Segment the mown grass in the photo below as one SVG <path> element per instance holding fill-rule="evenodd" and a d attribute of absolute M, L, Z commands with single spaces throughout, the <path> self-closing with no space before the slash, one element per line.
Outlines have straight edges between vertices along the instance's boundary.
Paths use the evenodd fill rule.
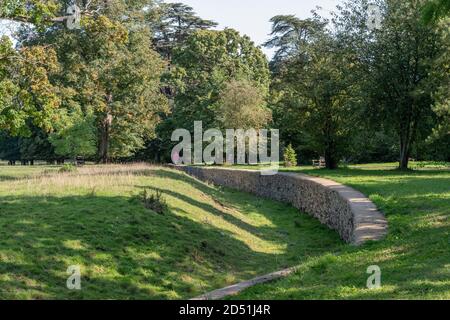
<path fill-rule="evenodd" d="M 347 246 L 336 251 L 332 249 L 321 255 L 305 259 L 299 266 L 298 272 L 294 275 L 276 282 L 257 286 L 246 291 L 234 298 L 245 299 L 450 299 L 450 171 L 441 165 L 437 165 L 441 170 L 436 170 L 436 164 L 422 163 L 416 170 L 405 172 L 395 170 L 396 164 L 376 164 L 352 166 L 334 171 L 313 169 L 310 167 L 285 169 L 280 170 L 304 173 L 329 178 L 353 187 L 367 195 L 386 215 L 389 223 L 389 233 L 386 239 L 380 242 L 367 244 L 357 248 Z M 365 285 L 369 276 L 366 272 L 370 265 L 378 265 L 381 269 L 381 288 L 369 290 Z"/>
<path fill-rule="evenodd" d="M 171 299 L 190 298 L 206 292 L 269 272 L 321 258 L 329 253 L 346 252 L 348 246 L 342 243 L 335 232 L 329 230 L 308 216 L 287 205 L 257 198 L 248 194 L 208 185 L 177 171 L 143 165 L 128 166 L 87 166 L 75 172 L 61 173 L 58 166 L 16 167 L 0 166 L 0 299 Z M 161 191 L 168 204 L 167 212 L 159 214 L 145 208 L 138 195 L 145 189 L 150 192 Z M 81 268 L 81 290 L 73 291 L 66 289 L 67 267 L 78 264 Z"/>
<path fill-rule="evenodd" d="M 311 218 L 286 205 L 257 198 L 247 194 L 208 185 L 176 171 L 142 165 L 128 166 L 86 167 L 75 173 L 60 173 L 58 166 L 20 167 L 0 167 L 0 299 L 172 299 L 187 298 L 255 276 L 297 264 L 300 268 L 295 275 L 279 281 L 251 288 L 235 298 L 248 299 L 450 299 L 450 255 L 449 251 L 450 171 L 432 164 L 421 164 L 416 171 L 402 172 L 395 170 L 395 164 L 372 164 L 354 166 L 336 171 L 316 170 L 306 167 L 285 170 L 327 177 L 347 184 L 367 194 L 387 216 L 389 223 L 389 235 L 384 241 L 353 247 L 342 243 L 334 232 L 327 229 Z M 161 215 L 146 209 L 138 198 L 143 189 L 162 192 L 169 206 L 169 211 Z M 71 291 L 66 288 L 66 268 L 71 265 L 80 265 L 82 269 L 82 291 Z M 382 273 L 382 288 L 375 290 L 366 289 L 367 269 L 371 264 L 380 266 Z"/>

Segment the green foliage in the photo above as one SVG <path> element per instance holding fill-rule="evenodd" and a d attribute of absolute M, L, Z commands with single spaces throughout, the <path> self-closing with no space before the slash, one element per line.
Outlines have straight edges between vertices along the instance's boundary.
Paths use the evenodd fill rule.
<path fill-rule="evenodd" d="M 303 45 L 307 44 L 309 40 L 313 37 L 316 32 L 322 31 L 326 23 L 317 19 L 310 19 L 302 20 L 292 15 L 278 15 L 273 17 L 270 21 L 272 24 L 271 38 L 264 44 L 265 47 L 270 48 L 275 48 L 276 50 L 275 54 L 271 62 L 271 66 L 276 72 L 279 67 L 282 67 L 283 62 L 299 55 L 303 49 Z"/>
<path fill-rule="evenodd" d="M 216 118 L 220 124 L 220 127 L 224 129 L 250 129 L 252 128 L 256 130 L 265 128 L 271 120 L 271 111 L 266 106 L 265 98 L 262 90 L 247 81 L 239 81 L 233 80 L 227 84 L 220 94 L 219 106 L 216 112 Z"/>
<path fill-rule="evenodd" d="M 125 24 L 104 15 L 93 18 L 85 17 L 82 22 L 83 32 L 74 32 L 60 27 L 40 35 L 42 41 L 57 48 L 61 71 L 54 79 L 64 95 L 63 104 L 66 113 L 70 113 L 75 108 L 80 108 L 85 118 L 92 109 L 98 140 L 98 157 L 105 162 L 112 158 L 129 157 L 143 147 L 146 139 L 154 136 L 155 127 L 159 120 L 160 113 L 166 112 L 167 103 L 159 91 L 160 76 L 164 69 L 164 63 L 151 47 L 149 30 L 143 25 L 134 25 L 133 30 L 128 30 Z M 93 144 L 90 139 L 84 148 Z M 67 147 L 63 148 L 60 152 L 68 152 Z M 87 153 L 91 154 L 90 148 Z"/>
<path fill-rule="evenodd" d="M 11 137 L 10 135 L 3 131 L 0 131 L 0 159 L 5 160 L 12 161 L 16 161 L 21 159 L 20 149 L 19 142 L 19 138 L 15 137 Z"/>
<path fill-rule="evenodd" d="M 427 23 L 431 23 L 435 22 L 444 17 L 448 16 L 450 13 L 450 0 L 429 0 L 425 5 L 422 10 L 423 20 Z"/>
<path fill-rule="evenodd" d="M 24 29 L 20 39 L 30 39 L 22 41 L 23 50 L 14 51 L 6 38 L 0 42 L 0 127 L 17 135 L 30 135 L 29 121 L 48 132 L 54 131 L 53 123 L 59 123 L 61 127 L 70 127 L 72 123 L 62 124 L 61 114 L 72 113 L 74 108 L 79 108 L 86 118 L 93 109 L 97 129 L 99 156 L 105 162 L 111 157 L 129 157 L 144 146 L 144 141 L 154 136 L 154 132 L 160 114 L 166 112 L 167 103 L 159 91 L 159 80 L 166 65 L 152 48 L 152 36 L 147 27 L 148 19 L 148 11 L 141 10 L 146 6 L 153 7 L 152 2 L 141 0 L 129 1 L 113 0 L 108 2 L 100 1 L 91 1 L 84 3 L 81 30 L 68 30 L 53 17 L 65 15 L 66 1 L 47 1 L 41 2 L 8 1 L 0 7 L 2 16 L 19 21 L 26 21 L 34 24 L 36 33 L 32 37 L 26 36 L 30 30 Z M 58 148 L 60 153 L 72 153 L 67 146 Z M 85 145 L 93 145 L 89 139 Z M 127 20 L 123 19 L 124 15 L 128 15 Z M 68 135 L 67 132 L 58 135 Z"/>
<path fill-rule="evenodd" d="M 58 89 L 50 82 L 50 78 L 60 70 L 55 50 L 46 46 L 38 45 L 24 48 L 19 51 L 13 50 L 11 41 L 6 37 L 0 38 L 0 129 L 7 130 L 14 135 L 28 135 L 32 132 L 27 124 L 31 121 L 35 125 L 47 131 L 52 130 L 52 122 L 55 112 L 60 107 L 60 97 L 58 93 Z"/>
<path fill-rule="evenodd" d="M 140 198 L 145 208 L 149 209 L 159 214 L 165 214 L 168 209 L 167 201 L 160 190 L 156 190 L 156 192 L 150 192 L 146 190 L 145 188 L 140 197 Z"/>
<path fill-rule="evenodd" d="M 194 121 L 202 121 L 205 128 L 221 127 L 221 122 L 218 118 L 221 101 L 221 95 L 229 83 L 236 80 L 251 83 L 258 93 L 255 95 L 267 96 L 270 78 L 267 60 L 262 51 L 254 45 L 247 36 L 241 36 L 236 30 L 226 29 L 222 31 L 200 30 L 188 36 L 184 44 L 174 50 L 172 62 L 174 66 L 166 80 L 175 91 L 172 113 L 159 128 L 158 132 L 163 141 L 170 141 L 171 132 L 177 128 L 184 128 L 193 132 Z M 171 145 L 166 143 L 161 149 L 169 156 Z"/>
<path fill-rule="evenodd" d="M 5 37 L 0 40 L 0 129 L 19 137 L 23 157 L 52 159 L 53 149 L 46 140 L 50 134 L 58 146 L 59 155 L 73 153 L 70 149 L 96 149 L 96 158 L 103 162 L 116 159 L 163 159 L 171 147 L 170 136 L 175 127 L 192 130 L 193 122 L 201 120 L 207 128 L 260 128 L 272 124 L 281 130 L 281 140 L 291 142 L 305 161 L 325 155 L 328 168 L 335 168 L 339 161 L 387 161 L 399 154 L 401 168 L 407 168 L 409 157 L 446 160 L 448 156 L 446 148 L 450 140 L 449 119 L 449 69 L 448 0 L 374 1 L 382 8 L 382 29 L 370 31 L 367 26 L 367 0 L 352 0 L 341 3 L 331 20 L 324 19 L 315 11 L 310 19 L 303 20 L 291 15 L 279 15 L 272 18 L 272 32 L 265 46 L 276 50 L 271 64 L 272 80 L 265 55 L 248 38 L 231 29 L 221 31 L 209 30 L 217 23 L 200 18 L 187 4 L 142 0 L 92 0 L 79 3 L 83 12 L 80 30 L 68 30 L 58 17 L 64 16 L 68 1 L 47 0 L 43 1 L 4 0 L 0 5 L 0 17 L 25 22 L 36 28 L 22 28 L 18 49 Z M 70 117 L 75 112 L 81 121 L 79 131 L 87 127 L 83 120 L 91 117 L 86 144 L 82 146 Z M 70 142 L 62 143 L 63 136 L 71 136 Z M 421 23 L 424 15 L 430 24 Z M 41 152 L 47 145 L 49 152 Z"/>
<path fill-rule="evenodd" d="M 53 147 L 49 141 L 49 134 L 43 130 L 35 126 L 30 126 L 31 134 L 29 137 L 19 137 L 20 155 L 21 155 L 20 159 L 25 160 L 31 161 L 38 160 L 42 160 L 52 162 L 60 158 L 56 155 Z"/>
<path fill-rule="evenodd" d="M 450 143 L 450 64 L 450 16 L 434 26 L 439 33 L 442 45 L 436 58 L 433 65 L 432 75 L 438 85 L 434 93 L 434 103 L 433 110 L 436 116 L 436 120 L 433 131 L 428 140 L 429 143 L 446 146 Z M 447 151 L 447 156 L 450 156 L 450 155 Z"/>
<path fill-rule="evenodd" d="M 400 149 L 400 168 L 406 169 L 413 145 L 422 137 L 426 137 L 430 131 L 429 123 L 434 115 L 430 107 L 433 103 L 432 94 L 435 89 L 435 84 L 430 76 L 432 68 L 431 62 L 436 58 L 437 49 L 442 45 L 436 30 L 421 23 L 420 3 L 424 1 L 404 1 L 400 2 L 388 1 L 382 29 L 373 34 L 373 39 L 367 38 L 365 43 L 367 47 L 370 59 L 366 66 L 368 78 L 366 90 L 369 94 L 368 115 L 375 121 L 383 123 L 388 127 L 394 128 L 399 141 Z"/>
<path fill-rule="evenodd" d="M 61 173 L 72 173 L 77 172 L 77 167 L 75 165 L 69 164 L 65 164 L 59 168 L 58 172 Z"/>
<path fill-rule="evenodd" d="M 186 43 L 175 50 L 172 62 L 176 65 L 170 79 L 176 89 L 174 116 L 185 128 L 193 127 L 193 120 L 204 121 L 205 127 L 212 127 L 215 122 L 215 113 L 220 100 L 220 93 L 231 80 L 244 80 L 248 81 L 261 90 L 263 94 L 267 93 L 269 82 L 269 72 L 266 59 L 261 50 L 255 47 L 247 36 L 241 36 L 237 31 L 230 29 L 222 31 L 203 30 L 197 31 L 186 39 Z"/>
<path fill-rule="evenodd" d="M 367 1 L 346 1 L 339 9 L 332 21 L 332 33 L 323 28 L 328 23 L 316 14 L 309 20 L 301 20 L 292 16 L 277 16 L 272 19 L 273 25 L 272 38 L 265 44 L 278 50 L 271 64 L 274 74 L 271 93 L 271 102 L 276 126 L 283 127 L 282 139 L 293 142 L 305 154 L 325 155 L 328 168 L 335 167 L 339 159 L 392 160 L 392 151 L 398 150 L 401 168 L 407 168 L 412 152 L 423 151 L 422 158 L 426 158 L 427 148 L 421 147 L 434 126 L 434 136 L 447 141 L 448 127 L 447 107 L 449 74 L 448 67 L 448 37 L 442 36 L 442 29 L 449 30 L 446 19 L 437 26 L 427 26 L 421 23 L 421 9 L 424 1 L 379 1 L 383 16 L 381 29 L 369 30 L 367 24 Z M 374 139 L 383 135 L 396 137 L 398 146 L 393 146 L 390 139 Z M 366 137 L 369 148 L 365 149 L 358 136 Z M 383 148 L 387 154 L 380 154 Z"/>
<path fill-rule="evenodd" d="M 360 132 L 352 137 L 345 157 L 348 163 L 370 163 L 374 161 L 379 162 L 393 162 L 398 160 L 399 148 L 395 134 L 391 132 L 383 130 L 376 130 L 367 125 L 366 128 L 371 128 L 368 130 L 363 130 L 363 125 L 361 124 Z"/>
<path fill-rule="evenodd" d="M 283 154 L 284 162 L 285 167 L 296 167 L 297 165 L 297 155 L 291 143 L 285 149 Z"/>
<path fill-rule="evenodd" d="M 61 155 L 59 156 L 74 158 L 78 156 L 82 156 L 86 157 L 95 155 L 97 150 L 96 145 L 96 134 L 94 124 L 94 117 L 92 113 L 85 116 L 81 110 L 74 110 L 69 113 L 61 114 L 60 124 L 55 133 L 50 135 L 49 139 L 55 149 L 56 154 Z"/>
<path fill-rule="evenodd" d="M 60 13 L 63 7 L 64 1 L 54 0 L 4 0 L 0 2 L 0 17 L 17 21 L 30 23 L 43 30 L 53 24 L 52 19 Z"/>
<path fill-rule="evenodd" d="M 276 67 L 276 75 L 272 88 L 272 95 L 276 127 L 285 128 L 287 124 L 301 129 L 294 134 L 309 138 L 305 143 L 308 147 L 315 150 L 321 155 L 325 155 L 327 167 L 331 169 L 336 167 L 340 158 L 346 150 L 348 139 L 354 126 L 355 108 L 355 101 L 359 86 L 358 82 L 354 81 L 352 74 L 354 67 L 347 52 L 334 35 L 322 28 L 324 24 L 321 20 L 311 21 L 304 21 L 296 20 L 296 25 L 304 26 L 303 33 L 305 38 L 297 39 L 293 46 L 298 47 L 297 51 L 287 51 L 282 48 Z M 274 39 L 290 39 L 293 37 L 283 33 L 293 33 L 292 28 L 278 28 L 283 17 L 279 17 L 273 29 L 279 33 Z M 292 23 L 292 17 L 288 17 L 284 24 Z"/>
<path fill-rule="evenodd" d="M 201 18 L 194 12 L 192 7 L 186 5 L 181 3 L 165 3 L 163 2 L 154 8 L 153 13 L 157 15 L 152 20 L 151 27 L 154 33 L 153 40 L 157 51 L 165 58 L 170 61 L 175 47 L 183 45 L 187 37 L 198 30 L 205 30 L 217 26 L 217 23 L 209 20 L 205 20 Z"/>

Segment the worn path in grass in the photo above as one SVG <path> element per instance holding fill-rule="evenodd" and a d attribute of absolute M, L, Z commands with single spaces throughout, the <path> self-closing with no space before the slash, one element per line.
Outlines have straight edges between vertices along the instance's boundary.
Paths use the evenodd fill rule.
<path fill-rule="evenodd" d="M 317 255 L 304 260 L 300 265 L 296 274 L 276 282 L 257 286 L 247 290 L 235 298 L 244 299 L 450 299 L 450 170 L 436 170 L 434 165 L 421 165 L 418 170 L 407 172 L 394 171 L 395 164 L 375 164 L 355 166 L 350 168 L 333 171 L 298 168 L 286 170 L 324 177 L 346 184 L 366 194 L 388 218 L 389 232 L 387 238 L 380 242 L 367 244 L 360 248 L 346 247 L 340 252 L 331 252 Z M 375 290 L 366 289 L 367 276 L 367 268 L 372 265 L 378 265 L 381 269 L 382 288 Z"/>
<path fill-rule="evenodd" d="M 287 205 L 258 198 L 248 194 L 208 185 L 177 171 L 140 165 L 128 166 L 87 166 L 74 173 L 57 173 L 58 167 L 0 167 L 0 299 L 170 299 L 189 298 L 263 274 L 300 264 L 305 264 L 348 252 L 347 246 L 340 241 L 338 235 L 310 217 Z M 169 206 L 168 212 L 162 216 L 145 208 L 137 196 L 144 190 L 163 192 Z M 81 265 L 81 291 L 70 291 L 66 288 L 67 268 L 72 265 Z"/>

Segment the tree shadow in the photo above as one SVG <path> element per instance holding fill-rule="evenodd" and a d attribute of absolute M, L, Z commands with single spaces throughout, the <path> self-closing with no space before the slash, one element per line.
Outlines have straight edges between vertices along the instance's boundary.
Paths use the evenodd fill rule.
<path fill-rule="evenodd" d="M 448 199 L 450 180 L 450 175 L 444 171 L 402 172 L 394 171 L 386 174 L 382 171 L 356 170 L 353 169 L 333 172 L 337 178 L 347 174 L 352 183 L 346 183 L 370 197 L 387 216 L 389 223 L 389 233 L 384 241 L 369 243 L 355 251 L 347 248 L 340 254 L 338 259 L 328 261 L 322 256 L 315 263 L 305 266 L 299 274 L 270 285 L 262 285 L 244 292 L 239 298 L 259 299 L 274 296 L 280 299 L 398 299 L 408 298 L 433 299 L 449 296 L 450 288 L 448 281 L 450 274 L 449 264 L 450 258 L 449 247 L 449 225 L 450 203 Z M 366 270 L 369 265 L 378 265 L 382 272 L 382 288 L 378 290 L 370 290 L 366 288 L 367 275 Z M 328 171 L 321 171 L 318 175 L 329 177 Z M 382 178 L 369 178 L 375 174 Z M 358 176 L 368 176 L 358 181 Z"/>
<path fill-rule="evenodd" d="M 443 172 L 450 172 L 450 170 L 444 170 L 446 169 L 438 170 L 431 169 L 423 170 L 411 170 L 405 171 L 394 169 L 369 169 L 347 168 L 339 168 L 335 170 L 323 169 L 304 169 L 300 170 L 293 168 L 281 168 L 279 172 L 283 172 L 302 173 L 312 175 L 322 176 L 349 177 L 357 177 L 380 176 L 392 177 L 417 176 L 417 177 L 424 176 L 437 176 L 442 175 Z"/>
<path fill-rule="evenodd" d="M 313 219 L 288 206 L 258 199 L 250 195 L 218 189 L 180 173 L 158 168 L 148 178 L 154 176 L 186 183 L 207 196 L 221 202 L 225 207 L 221 209 L 220 205 L 206 204 L 169 189 L 163 190 L 168 195 L 205 212 L 212 217 L 219 216 L 242 231 L 283 247 L 283 253 L 258 252 L 234 234 L 216 226 L 189 218 L 189 213 L 184 210 L 182 205 L 161 216 L 144 208 L 140 201 L 130 196 L 22 196 L 0 196 L 0 227 L 2 231 L 0 242 L 0 299 L 173 299 L 188 298 L 283 267 L 295 265 L 305 259 L 332 250 L 340 250 L 343 245 L 336 234 Z M 229 203 L 233 203 L 233 208 L 255 211 L 264 216 L 271 222 L 272 226 L 255 227 L 228 214 Z M 66 288 L 67 268 L 71 265 L 82 265 L 82 291 L 71 291 Z M 298 221 L 299 226 L 295 226 L 292 218 Z M 270 203 L 271 209 L 264 208 Z"/>

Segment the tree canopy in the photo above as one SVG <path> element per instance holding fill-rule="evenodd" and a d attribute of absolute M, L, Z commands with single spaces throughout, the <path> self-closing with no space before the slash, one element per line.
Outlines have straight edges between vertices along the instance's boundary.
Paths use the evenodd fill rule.
<path fill-rule="evenodd" d="M 234 29 L 215 30 L 217 23 L 199 16 L 192 7 L 180 3 L 146 0 L 77 0 L 81 17 L 78 28 L 68 28 L 64 22 L 73 0 L 5 0 L 0 3 L 0 18 L 20 22 L 14 46 L 8 37 L 0 37 L 0 128 L 2 157 L 33 160 L 39 158 L 50 161 L 67 157 L 83 156 L 101 162 L 129 160 L 164 160 L 170 158 L 172 130 L 183 128 L 193 132 L 194 121 L 202 121 L 204 128 L 218 129 L 279 128 L 283 145 L 290 145 L 289 154 L 297 153 L 303 162 L 325 156 L 327 168 L 334 169 L 343 161 L 399 161 L 400 169 L 407 169 L 410 158 L 450 160 L 450 69 L 449 0 L 443 0 L 345 0 L 327 19 L 315 11 L 309 18 L 301 19 L 292 14 L 274 16 L 270 21 L 272 30 L 264 46 L 275 51 L 270 63 L 260 47 Z M 379 25 L 371 24 L 369 6 L 377 5 L 380 10 Z"/>

